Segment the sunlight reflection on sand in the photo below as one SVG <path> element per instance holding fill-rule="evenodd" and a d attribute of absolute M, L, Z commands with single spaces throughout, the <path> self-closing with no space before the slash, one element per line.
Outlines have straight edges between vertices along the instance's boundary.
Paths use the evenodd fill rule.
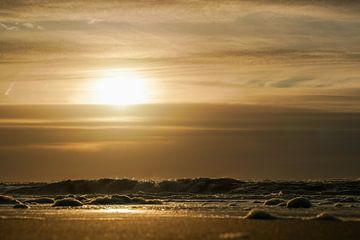
<path fill-rule="evenodd" d="M 130 214 L 128 213 L 132 214 L 143 213 L 146 211 L 142 209 L 136 209 L 120 208 L 109 208 L 107 209 L 103 209 L 99 210 L 100 212 L 109 213 L 123 213 Z"/>

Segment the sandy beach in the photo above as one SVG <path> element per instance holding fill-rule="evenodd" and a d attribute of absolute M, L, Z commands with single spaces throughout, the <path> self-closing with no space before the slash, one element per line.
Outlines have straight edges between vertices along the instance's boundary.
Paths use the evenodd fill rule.
<path fill-rule="evenodd" d="M 137 208 L 114 206 L 110 208 L 84 209 L 50 209 L 16 210 L 4 207 L 0 211 L 0 240 L 23 239 L 35 240 L 42 239 L 76 239 L 80 240 L 107 239 L 111 240 L 118 239 L 227 239 L 272 239 L 276 240 L 285 239 L 310 239 L 318 240 L 341 239 L 360 239 L 360 221 L 337 221 L 315 220 L 300 218 L 293 218 L 270 220 L 263 220 L 243 219 L 241 214 L 235 215 L 230 212 L 218 212 L 209 209 L 201 211 L 185 210 L 171 211 L 163 209 L 153 209 L 141 207 Z"/>
<path fill-rule="evenodd" d="M 322 239 L 326 240 L 333 239 L 359 239 L 360 235 L 360 222 L 340 222 L 322 221 L 290 220 L 247 220 L 231 218 L 221 218 L 182 216 L 163 216 L 155 214 L 131 214 L 123 213 L 117 214 L 109 213 L 81 216 L 77 218 L 67 218 L 70 214 L 62 213 L 59 215 L 51 216 L 43 215 L 44 219 L 39 218 L 37 219 L 0 219 L 0 236 L 2 240 L 21 239 L 27 239 L 31 240 L 40 239 L 81 239 L 85 240 L 96 239 L 185 239 L 270 239 L 278 240 L 283 239 L 292 239 L 296 240 L 311 239 L 317 240 Z"/>

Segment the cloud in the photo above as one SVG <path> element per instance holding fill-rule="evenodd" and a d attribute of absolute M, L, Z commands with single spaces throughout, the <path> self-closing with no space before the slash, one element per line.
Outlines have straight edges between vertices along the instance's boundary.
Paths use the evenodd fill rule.
<path fill-rule="evenodd" d="M 200 22 L 190 18 L 176 21 L 168 21 L 166 10 L 158 9 L 162 13 L 155 22 L 151 15 L 147 16 L 148 10 L 144 16 L 149 20 L 145 23 L 133 21 L 122 15 L 115 21 L 100 18 L 82 19 L 44 19 L 43 21 L 18 23 L 26 29 L 45 29 L 44 34 L 28 35 L 21 33 L 9 37 L 10 44 L 18 43 L 19 46 L 14 48 L 25 50 L 23 46 L 32 45 L 42 42 L 43 47 L 27 47 L 45 53 L 52 53 L 51 49 L 46 48 L 46 45 L 62 46 L 64 55 L 74 49 L 79 50 L 83 49 L 82 59 L 95 57 L 91 54 L 96 53 L 97 57 L 117 57 L 129 61 L 157 62 L 162 61 L 176 64 L 189 63 L 199 63 L 211 61 L 220 61 L 232 63 L 236 57 L 236 61 L 245 62 L 268 63 L 272 61 L 279 62 L 320 62 L 324 63 L 355 62 L 359 61 L 358 49 L 360 21 L 356 18 L 342 18 L 331 15 L 320 16 L 315 12 L 290 11 L 286 12 L 275 9 L 265 9 L 259 8 L 249 12 L 237 12 L 232 19 L 214 22 L 210 19 Z M 102 19 L 94 24 L 88 24 L 96 19 Z M 6 28 L 9 28 L 11 22 L 7 22 Z M 76 52 L 75 57 L 80 56 Z"/>
<path fill-rule="evenodd" d="M 13 31 L 18 30 L 18 27 L 16 26 L 9 26 L 5 24 L 0 22 L 0 31 L 2 29 L 8 31 Z"/>
<path fill-rule="evenodd" d="M 315 12 L 319 14 L 328 13 L 334 14 L 334 13 L 349 17 L 351 14 L 354 18 L 358 12 L 360 4 L 355 1 L 270 1 L 259 0 L 259 1 L 240 0 L 212 1 L 203 0 L 190 2 L 181 0 L 171 1 L 131 1 L 127 0 L 123 1 L 107 0 L 105 1 L 93 0 L 88 1 L 82 0 L 76 2 L 67 0 L 55 1 L 40 0 L 32 1 L 6 1 L 0 2 L 0 7 L 2 15 L 0 19 L 9 20 L 15 20 L 27 17 L 30 21 L 39 20 L 64 20 L 73 19 L 91 22 L 94 18 L 114 22 L 122 21 L 126 19 L 133 23 L 140 22 L 144 23 L 149 22 L 149 19 L 154 22 L 164 20 L 167 22 L 181 22 L 186 21 L 193 22 L 210 21 L 215 22 L 234 19 L 233 17 L 243 12 L 255 11 L 259 9 L 274 9 L 285 8 L 289 10 L 297 9 L 301 12 L 305 10 Z M 182 18 L 178 17 L 181 14 Z"/>
<path fill-rule="evenodd" d="M 287 63 L 291 62 L 296 63 L 310 63 L 314 62 L 318 63 L 333 63 L 340 62 L 344 63 L 359 62 L 360 58 L 360 54 L 356 52 L 346 51 L 338 51 L 334 50 L 330 51 L 301 49 L 281 48 L 280 49 L 274 48 L 265 50 L 249 50 L 243 49 L 235 50 L 237 49 L 230 50 L 216 51 L 200 52 L 192 56 L 194 59 L 199 58 L 203 60 L 222 62 L 231 62 L 234 58 L 245 63 L 249 62 L 261 64 L 272 63 Z"/>
<path fill-rule="evenodd" d="M 180 102 L 229 102 L 233 103 L 246 102 L 249 95 L 261 98 L 262 94 L 279 90 L 281 88 L 305 95 L 313 89 L 328 88 L 340 89 L 344 88 L 359 87 L 359 34 L 360 23 L 355 12 L 344 14 L 345 8 L 356 9 L 359 3 L 352 1 L 193 1 L 138 1 L 1 1 L 2 7 L 0 21 L 7 27 L 1 26 L 0 55 L 0 91 L 5 93 L 11 82 L 17 82 L 16 89 L 8 96 L 0 95 L 0 103 L 20 103 L 24 102 L 39 103 L 86 103 L 92 100 L 91 92 L 87 90 L 87 82 L 95 81 L 99 78 L 98 71 L 111 68 L 130 68 L 143 73 L 155 86 L 157 102 L 175 101 Z M 17 26 L 19 31 L 8 31 L 4 28 Z M 313 80 L 300 80 L 305 76 Z M 190 94 L 195 90 L 198 94 Z"/>
<path fill-rule="evenodd" d="M 11 22 L 1 23 L 0 21 L 0 30 L 10 31 L 33 30 L 45 30 L 43 29 L 45 28 L 40 25 L 34 23 L 26 22 L 21 23 L 16 21 L 17 22 Z"/>
<path fill-rule="evenodd" d="M 30 23 L 23 23 L 23 26 L 26 28 L 33 29 L 34 28 L 34 24 Z"/>
<path fill-rule="evenodd" d="M 22 25 L 24 29 L 37 30 L 44 30 L 44 27 L 40 25 L 35 23 L 25 22 L 23 23 L 22 24 Z"/>
<path fill-rule="evenodd" d="M 297 77 L 288 79 L 279 81 L 272 84 L 273 87 L 283 88 L 287 88 L 296 86 L 305 82 L 305 83 L 314 79 L 311 77 L 303 77 L 299 76 Z"/>

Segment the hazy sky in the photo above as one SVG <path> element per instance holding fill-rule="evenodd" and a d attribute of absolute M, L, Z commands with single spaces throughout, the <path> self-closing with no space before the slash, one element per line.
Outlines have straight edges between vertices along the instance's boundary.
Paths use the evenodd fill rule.
<path fill-rule="evenodd" d="M 210 176 L 227 176 L 243 178 L 317 178 L 358 177 L 360 151 L 357 146 L 360 138 L 360 0 L 301 0 L 297 1 L 275 0 L 173 1 L 57 0 L 0 0 L 0 180 L 37 180 L 97 177 L 151 177 L 156 178 Z M 96 106 L 92 104 L 114 103 L 113 95 L 126 95 L 131 89 L 138 93 L 133 100 L 124 102 L 151 104 L 146 106 Z M 121 81 L 130 86 L 117 85 L 113 82 Z"/>

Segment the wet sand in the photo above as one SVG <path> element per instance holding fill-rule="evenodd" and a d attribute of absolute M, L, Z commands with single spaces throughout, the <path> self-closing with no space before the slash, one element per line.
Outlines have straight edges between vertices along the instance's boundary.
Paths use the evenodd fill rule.
<path fill-rule="evenodd" d="M 111 240 L 118 239 L 221 239 L 277 239 L 307 240 L 352 239 L 360 239 L 360 221 L 341 221 L 301 220 L 297 219 L 287 220 L 247 220 L 235 217 L 229 217 L 225 216 L 219 217 L 202 213 L 201 215 L 192 213 L 182 214 L 175 212 L 162 213 L 162 211 L 138 212 L 117 211 L 113 212 L 109 211 L 73 210 L 68 209 L 56 211 L 18 211 L 18 215 L 16 211 L 2 212 L 0 220 L 0 239 L 4 240 L 17 239 L 27 239 L 31 240 L 46 239 L 74 239 L 78 240 L 107 239 Z"/>

